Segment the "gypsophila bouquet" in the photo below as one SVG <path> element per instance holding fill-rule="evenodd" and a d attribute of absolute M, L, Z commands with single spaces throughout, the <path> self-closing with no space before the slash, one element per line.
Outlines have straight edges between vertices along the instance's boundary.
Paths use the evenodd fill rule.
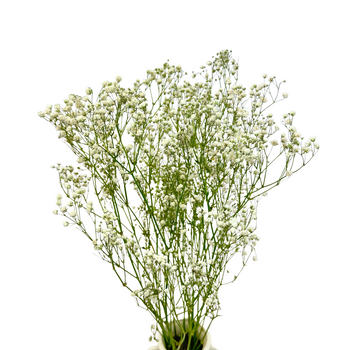
<path fill-rule="evenodd" d="M 180 83 L 185 74 L 180 66 L 172 66 L 166 63 L 160 68 L 147 71 L 147 80 L 135 82 L 133 88 L 121 88 L 119 75 L 114 82 L 105 81 L 95 103 L 92 89 L 86 88 L 86 96 L 70 95 L 64 101 L 65 105 L 49 105 L 46 110 L 37 114 L 55 126 L 60 138 L 71 148 L 81 166 L 57 166 L 60 184 L 68 202 L 64 205 L 62 194 L 57 196 L 57 209 L 54 213 L 65 217 L 64 226 L 76 225 L 90 240 L 102 259 L 110 263 L 123 286 L 129 290 L 139 306 L 149 311 L 157 323 L 151 327 L 154 341 L 156 329 L 162 336 L 167 350 L 184 349 L 199 350 L 203 348 L 196 332 L 207 317 L 211 319 L 208 329 L 220 310 L 218 292 L 221 285 L 233 282 L 246 264 L 252 253 L 256 261 L 255 247 L 259 237 L 255 234 L 258 202 L 262 196 L 308 163 L 320 147 L 313 137 L 306 141 L 293 125 L 295 111 L 283 115 L 282 123 L 286 130 L 277 137 L 270 139 L 279 131 L 272 114 L 264 115 L 266 109 L 287 97 L 286 92 L 278 100 L 281 84 L 273 77 L 268 78 L 264 73 L 262 83 L 252 85 L 249 92 L 238 83 L 238 64 L 226 49 L 191 76 L 201 80 L 192 84 L 186 80 Z M 242 259 L 241 268 L 230 282 L 223 282 L 228 263 L 235 255 Z M 268 169 L 277 158 L 283 159 L 282 172 L 278 179 L 267 182 Z M 83 222 L 81 209 L 92 219 L 93 229 L 89 230 Z M 175 322 L 181 329 L 181 337 L 173 337 L 170 322 Z M 88 201 L 91 179 L 93 190 L 98 202 Z M 137 193 L 140 203 L 136 207 L 130 198 L 131 193 Z M 276 158 L 269 160 L 272 148 L 277 151 Z M 301 165 L 294 170 L 294 161 L 301 158 Z M 179 315 L 188 320 L 187 326 L 180 322 Z M 127 136 L 131 142 L 125 146 Z"/>

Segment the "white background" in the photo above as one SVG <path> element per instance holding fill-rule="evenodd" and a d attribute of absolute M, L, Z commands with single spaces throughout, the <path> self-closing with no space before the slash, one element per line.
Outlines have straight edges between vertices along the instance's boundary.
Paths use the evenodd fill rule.
<path fill-rule="evenodd" d="M 321 150 L 309 164 L 260 201 L 258 215 L 258 262 L 251 261 L 235 283 L 221 288 L 221 316 L 215 320 L 210 329 L 213 345 L 219 350 L 271 350 L 350 349 L 349 223 L 348 151 L 349 125 L 349 24 L 345 1 L 234 1 L 130 1 L 45 0 L 3 2 L 0 9 L 1 168 L 0 341 L 0 348 L 6 350 L 94 350 L 146 350 L 155 343 L 148 342 L 152 317 L 135 303 L 129 292 L 123 289 L 109 265 L 98 258 L 88 239 L 76 227 L 63 228 L 63 218 L 52 214 L 60 188 L 56 171 L 49 167 L 57 163 L 75 164 L 75 157 L 66 145 L 57 138 L 58 134 L 52 125 L 36 116 L 48 104 L 61 103 L 71 93 L 85 95 L 86 86 L 98 91 L 104 79 L 113 81 L 117 74 L 123 77 L 122 86 L 130 88 L 136 79 L 145 80 L 146 70 L 160 67 L 168 58 L 170 64 L 181 65 L 189 74 L 224 49 L 229 49 L 240 64 L 240 80 L 249 90 L 250 84 L 262 82 L 261 74 L 275 75 L 279 81 L 287 79 L 284 89 L 290 96 L 272 111 L 278 124 L 284 113 L 296 110 L 295 125 L 305 138 L 316 134 Z"/>

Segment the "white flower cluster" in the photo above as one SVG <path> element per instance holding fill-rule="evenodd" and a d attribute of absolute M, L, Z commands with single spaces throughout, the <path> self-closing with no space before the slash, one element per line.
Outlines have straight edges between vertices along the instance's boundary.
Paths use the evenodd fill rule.
<path fill-rule="evenodd" d="M 203 80 L 192 84 L 187 81 L 180 82 L 184 75 L 181 66 L 172 66 L 166 63 L 162 67 L 147 71 L 147 78 L 141 83 L 138 79 L 132 88 L 124 89 L 119 84 L 122 79 L 118 75 L 113 83 L 106 80 L 96 102 L 92 101 L 93 90 L 87 87 L 85 97 L 70 94 L 64 101 L 65 106 L 51 105 L 37 115 L 52 123 L 63 140 L 71 147 L 79 162 L 91 173 L 91 177 L 81 175 L 71 167 L 57 167 L 61 186 L 70 202 L 62 207 L 61 194 L 56 199 L 62 215 L 78 225 L 92 241 L 95 248 L 112 266 L 125 287 L 161 320 L 162 310 L 159 303 L 167 300 L 170 313 L 175 313 L 179 307 L 174 299 L 174 290 L 178 287 L 184 308 L 191 308 L 193 298 L 199 298 L 211 313 L 220 309 L 217 292 L 222 282 L 228 262 L 233 255 L 240 253 L 245 267 L 249 247 L 252 254 L 259 238 L 255 233 L 256 225 L 251 222 L 257 219 L 257 202 L 284 179 L 300 169 L 293 171 L 294 157 L 299 154 L 305 166 L 307 155 L 311 159 L 319 148 L 314 136 L 305 142 L 293 124 L 294 111 L 284 115 L 282 123 L 287 130 L 279 139 L 273 136 L 279 129 L 271 114 L 263 115 L 266 109 L 276 103 L 281 84 L 273 77 L 252 85 L 249 92 L 238 81 L 238 64 L 225 49 L 197 73 L 193 73 L 193 77 L 200 76 Z M 282 154 L 286 155 L 283 176 L 268 185 L 264 180 L 270 166 Z M 83 200 L 87 203 L 85 209 L 95 224 L 95 238 L 91 238 L 81 221 L 80 210 Z M 91 201 L 86 202 L 88 184 L 91 179 L 103 213 L 98 214 Z M 129 201 L 130 185 L 142 200 L 136 211 Z M 133 277 L 141 287 L 130 289 L 125 281 L 125 275 Z M 271 161 L 267 157 L 269 147 L 280 150 L 280 155 Z M 134 142 L 124 145 L 125 130 Z M 133 272 L 127 270 L 126 261 L 132 266 Z M 276 97 L 270 90 L 277 87 Z M 288 93 L 282 93 L 283 100 L 288 97 Z M 127 219 L 129 226 L 121 222 Z M 251 99 L 250 110 L 246 107 Z M 66 220 L 63 226 L 70 226 Z"/>
<path fill-rule="evenodd" d="M 74 171 L 74 167 L 72 166 L 63 167 L 58 164 L 57 169 L 61 186 L 65 193 L 68 198 L 72 199 L 66 205 L 62 206 L 62 194 L 58 194 L 57 197 L 56 205 L 60 207 L 61 216 L 62 215 L 68 218 L 75 223 L 79 223 L 79 209 L 82 207 L 81 200 L 84 199 L 84 195 L 90 179 L 87 175 L 79 175 L 79 166 L 78 171 Z M 65 221 L 62 223 L 65 227 L 69 226 L 69 222 Z M 57 209 L 52 212 L 57 216 L 59 212 Z M 66 207 L 74 207 L 73 211 Z M 52 168 L 56 168 L 54 165 Z"/>

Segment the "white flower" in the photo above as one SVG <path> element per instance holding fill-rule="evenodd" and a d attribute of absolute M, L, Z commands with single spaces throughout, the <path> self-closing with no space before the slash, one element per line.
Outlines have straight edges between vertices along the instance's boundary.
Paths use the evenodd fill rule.
<path fill-rule="evenodd" d="M 273 140 L 269 142 L 274 146 L 277 146 L 278 145 L 278 141 L 277 140 Z"/>
<path fill-rule="evenodd" d="M 289 97 L 288 96 L 288 93 L 284 93 L 281 95 L 285 98 Z"/>
<path fill-rule="evenodd" d="M 122 77 L 118 75 L 116 78 L 116 80 L 119 84 L 120 81 L 122 81 Z"/>
<path fill-rule="evenodd" d="M 89 86 L 88 88 L 86 88 L 85 92 L 87 95 L 91 95 L 92 94 L 92 90 Z"/>
<path fill-rule="evenodd" d="M 253 259 L 253 261 L 257 261 L 258 260 L 257 256 L 254 256 Z"/>
<path fill-rule="evenodd" d="M 56 216 L 58 214 L 58 210 L 54 210 L 53 212 Z"/>
<path fill-rule="evenodd" d="M 181 183 L 176 189 L 177 192 L 180 192 L 182 190 L 183 186 Z"/>
<path fill-rule="evenodd" d="M 66 227 L 70 224 L 66 221 L 64 221 L 63 224 L 64 227 Z"/>
<path fill-rule="evenodd" d="M 208 305 L 211 305 L 212 303 L 212 298 L 209 297 L 206 301 L 205 303 Z"/>
<path fill-rule="evenodd" d="M 76 216 L 76 212 L 74 210 L 69 213 L 69 214 L 71 217 L 75 217 Z"/>
<path fill-rule="evenodd" d="M 287 175 L 288 177 L 292 175 L 293 173 L 291 171 L 287 171 L 286 173 L 286 177 Z"/>

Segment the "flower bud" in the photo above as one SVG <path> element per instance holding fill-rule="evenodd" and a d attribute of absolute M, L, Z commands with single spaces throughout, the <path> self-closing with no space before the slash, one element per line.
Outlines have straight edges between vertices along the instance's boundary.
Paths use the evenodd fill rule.
<path fill-rule="evenodd" d="M 85 92 L 87 95 L 91 95 L 93 91 L 92 90 L 89 86 L 88 88 L 86 88 Z"/>

